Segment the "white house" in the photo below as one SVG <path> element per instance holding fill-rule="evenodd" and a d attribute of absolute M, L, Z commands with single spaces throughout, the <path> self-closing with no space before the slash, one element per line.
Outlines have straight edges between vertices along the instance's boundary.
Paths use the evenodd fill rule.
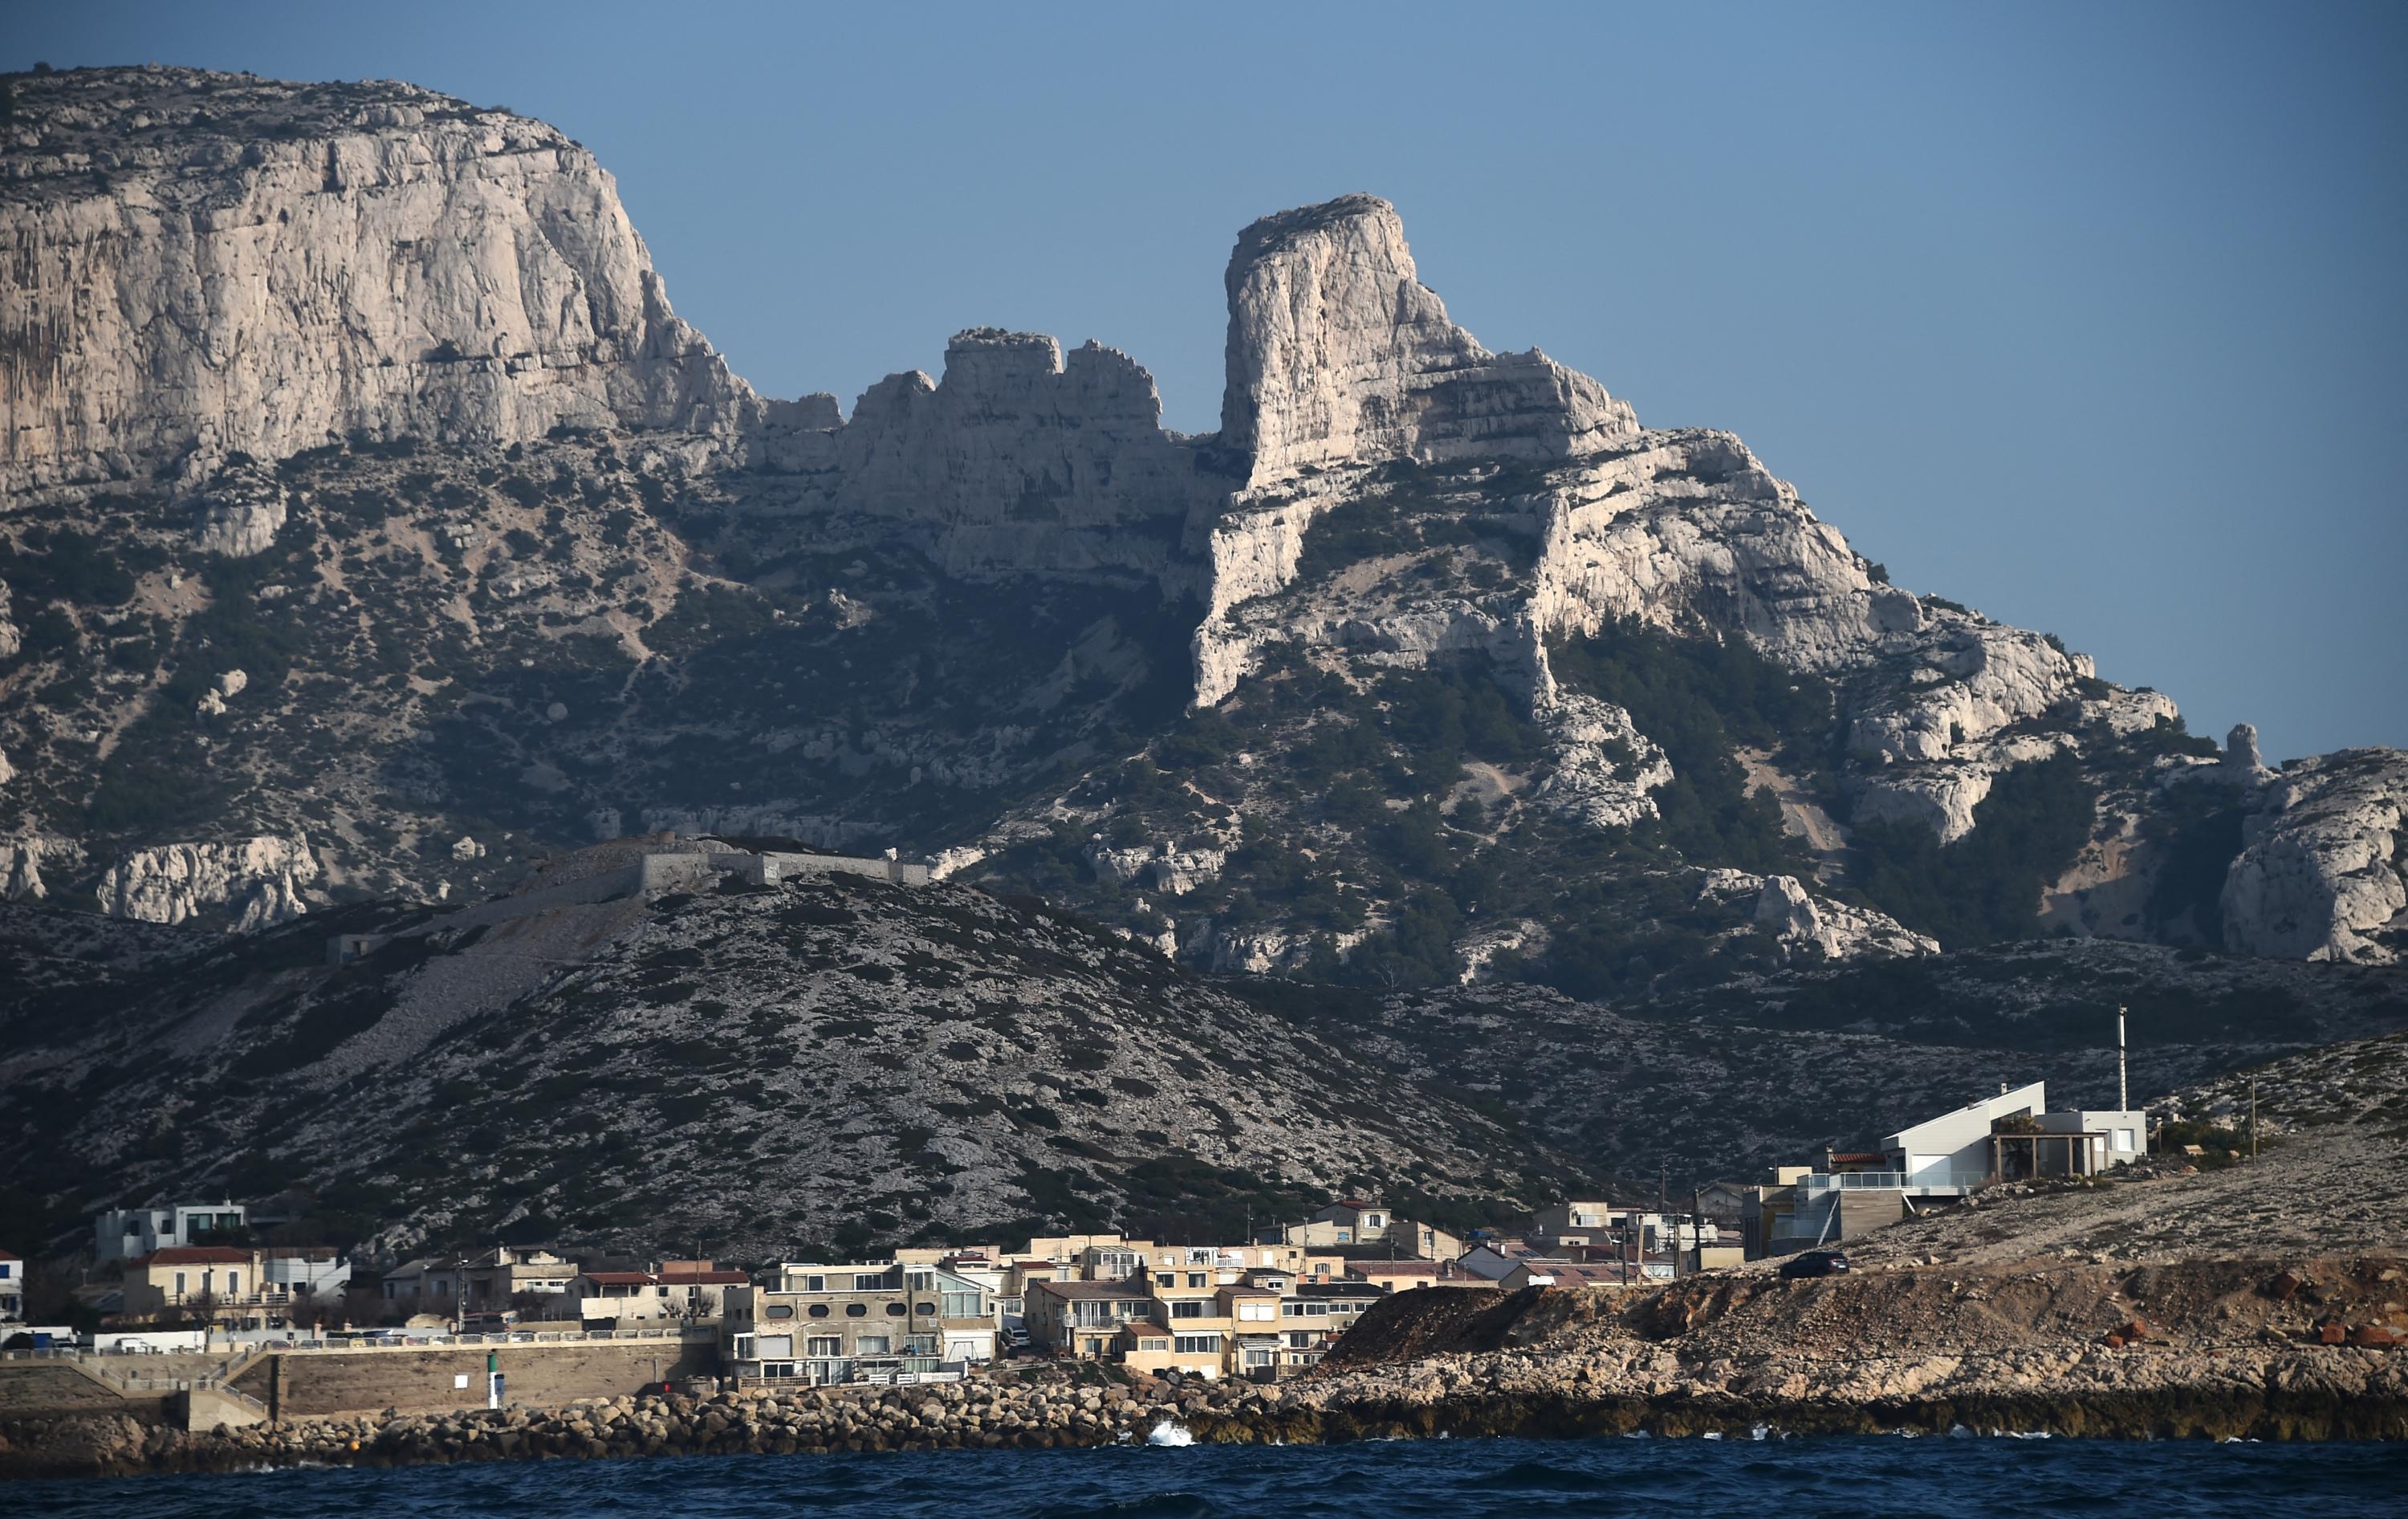
<path fill-rule="evenodd" d="M 212 1235 L 247 1226 L 247 1211 L 243 1205 L 222 1202 L 179 1204 L 165 1208 L 108 1211 L 96 1216 L 94 1229 L 95 1256 L 100 1260 L 136 1260 L 155 1254 L 158 1250 L 210 1243 Z"/>
<path fill-rule="evenodd" d="M 1881 1142 L 1891 1185 L 1914 1193 L 1958 1194 L 1977 1186 L 1991 1176 L 1993 1125 L 2001 1119 L 2023 1117 L 2036 1121 L 2046 1109 L 2045 1082 L 2035 1082 L 1983 1099 L 1885 1137 Z"/>
<path fill-rule="evenodd" d="M 0 1250 L 0 1322 L 22 1321 L 24 1277 L 24 1263 L 21 1257 L 7 1250 Z"/>
<path fill-rule="evenodd" d="M 322 1299 L 339 1297 L 349 1287 L 352 1269 L 348 1257 L 328 1247 L 271 1247 L 262 1252 L 260 1269 L 270 1291 L 278 1289 L 294 1296 L 308 1294 Z"/>

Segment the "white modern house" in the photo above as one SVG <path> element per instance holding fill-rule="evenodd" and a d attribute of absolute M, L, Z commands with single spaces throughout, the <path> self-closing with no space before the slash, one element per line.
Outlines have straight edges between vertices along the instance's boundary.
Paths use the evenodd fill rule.
<path fill-rule="evenodd" d="M 22 1320 L 22 1297 L 24 1283 L 24 1263 L 21 1257 L 4 1249 L 0 1249 L 0 1322 L 14 1322 Z"/>
<path fill-rule="evenodd" d="M 1821 1168 L 1783 1168 L 1744 1204 L 1750 1254 L 1778 1254 L 1848 1239 L 1937 1206 L 1948 1206 L 1980 1187 L 2002 1181 L 2096 1175 L 2140 1158 L 2146 1152 L 2146 1113 L 2136 1110 L 2048 1110 L 2045 1082 L 2034 1082 L 1990 1096 L 1883 1138 L 1877 1151 L 1849 1154 L 1827 1153 Z"/>
<path fill-rule="evenodd" d="M 96 1216 L 94 1227 L 95 1257 L 100 1260 L 133 1260 L 147 1257 L 159 1250 L 210 1243 L 212 1235 L 248 1226 L 246 1207 L 223 1201 L 217 1203 L 184 1203 L 169 1207 L 108 1211 Z"/>

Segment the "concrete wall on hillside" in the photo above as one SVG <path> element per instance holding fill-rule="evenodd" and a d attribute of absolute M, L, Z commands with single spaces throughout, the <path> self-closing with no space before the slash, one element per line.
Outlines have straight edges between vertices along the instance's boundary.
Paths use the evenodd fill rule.
<path fill-rule="evenodd" d="M 234 1384 L 281 1417 L 378 1412 L 390 1407 L 405 1412 L 448 1412 L 485 1407 L 486 1347 L 394 1347 L 355 1350 L 278 1353 L 244 1370 Z M 506 1402 L 543 1405 L 633 1393 L 648 1383 L 714 1372 L 717 1362 L 715 1336 L 686 1339 L 491 1346 L 506 1377 Z M 462 1375 L 468 1379 L 465 1389 L 454 1384 Z"/>

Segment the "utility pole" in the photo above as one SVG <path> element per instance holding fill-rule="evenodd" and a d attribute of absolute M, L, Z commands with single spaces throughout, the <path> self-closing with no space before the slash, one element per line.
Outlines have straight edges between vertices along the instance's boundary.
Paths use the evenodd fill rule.
<path fill-rule="evenodd" d="M 1701 1188 L 1693 1185 L 1691 1225 L 1696 1252 L 1696 1270 L 1702 1272 L 1702 1249 L 1703 1245 L 1702 1224 Z"/>
<path fill-rule="evenodd" d="M 2258 1154 L 2258 1076 L 2253 1073 L 2250 1085 L 2250 1107 L 2249 1128 L 2252 1159 Z"/>

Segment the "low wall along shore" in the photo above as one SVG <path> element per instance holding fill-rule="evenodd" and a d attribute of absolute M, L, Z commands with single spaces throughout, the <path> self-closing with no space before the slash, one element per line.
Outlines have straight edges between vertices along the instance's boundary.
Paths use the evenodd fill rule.
<path fill-rule="evenodd" d="M 716 1337 L 702 1335 L 684 1339 L 480 1346 L 406 1346 L 273 1354 L 236 1375 L 231 1385 L 261 1402 L 277 1418 L 300 1418 L 394 1410 L 407 1413 L 437 1413 L 485 1408 L 488 1347 L 506 1380 L 506 1401 L 543 1406 L 631 1394 L 671 1380 L 710 1374 L 716 1369 Z"/>

